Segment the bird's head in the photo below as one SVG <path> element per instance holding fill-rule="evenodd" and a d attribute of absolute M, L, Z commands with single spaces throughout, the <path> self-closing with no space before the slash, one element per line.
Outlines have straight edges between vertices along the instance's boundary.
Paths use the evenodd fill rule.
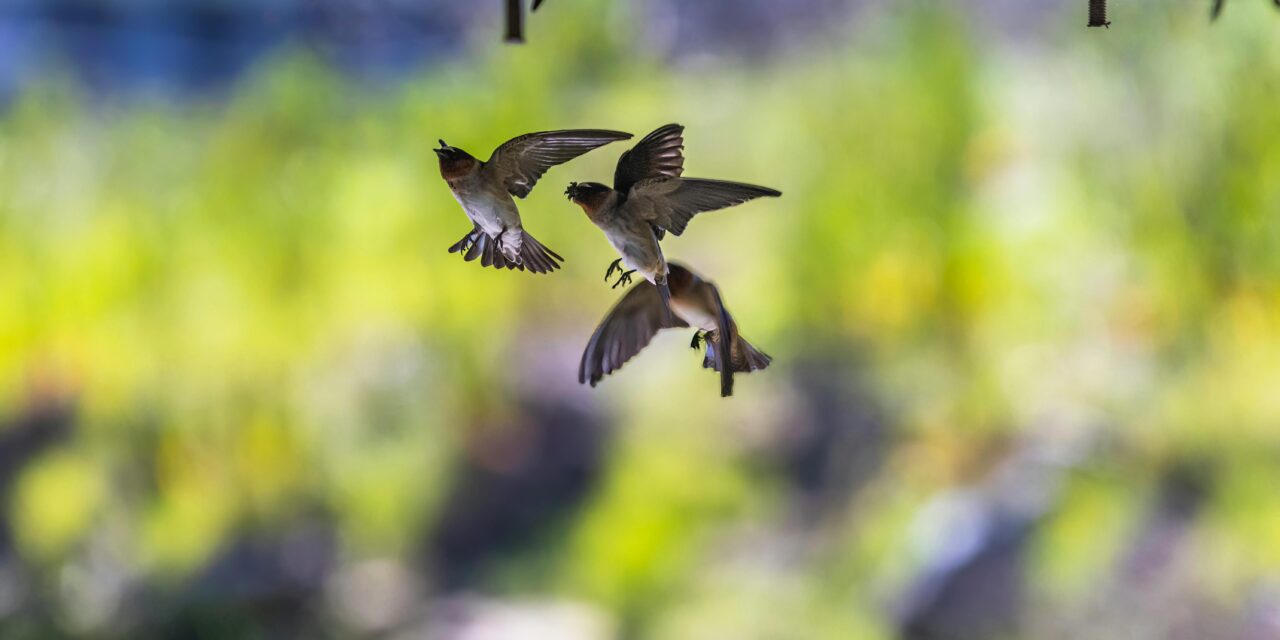
<path fill-rule="evenodd" d="M 478 161 L 467 152 L 459 148 L 450 146 L 442 140 L 438 140 L 440 147 L 433 150 L 438 158 L 442 175 L 447 179 L 454 178 L 469 172 L 478 165 Z"/>
<path fill-rule="evenodd" d="M 565 193 L 568 198 L 583 208 L 589 215 L 593 215 L 605 205 L 613 190 L 604 184 L 592 182 L 579 183 L 571 182 Z"/>

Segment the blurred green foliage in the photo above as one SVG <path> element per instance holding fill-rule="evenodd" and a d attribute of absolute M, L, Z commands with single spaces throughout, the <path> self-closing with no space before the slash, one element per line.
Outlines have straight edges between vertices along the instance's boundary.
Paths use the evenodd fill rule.
<path fill-rule="evenodd" d="M 1166 463 L 1205 459 L 1216 473 L 1210 512 L 1194 539 L 1205 582 L 1228 602 L 1255 581 L 1280 574 L 1280 472 L 1275 464 L 1280 435 L 1280 43 L 1265 8 L 1241 4 L 1210 30 L 1201 13 L 1150 2 L 1116 10 L 1110 32 L 1086 32 L 1068 19 L 1052 42 L 987 46 L 970 20 L 919 4 L 851 30 L 847 44 L 816 47 L 754 66 L 723 61 L 682 67 L 648 54 L 637 36 L 601 34 L 590 25 L 626 22 L 626 11 L 584 0 L 541 20 L 528 46 L 495 48 L 479 36 L 473 57 L 436 66 L 401 87 L 373 89 L 337 75 L 304 53 L 289 53 L 256 71 L 227 102 L 88 106 L 70 83 L 54 81 L 21 97 L 0 119 L 0 406 L 10 416 L 49 395 L 74 400 L 75 434 L 23 470 L 7 506 L 22 557 L 47 568 L 73 561 L 93 536 L 106 536 L 128 570 L 161 582 L 188 577 L 237 531 L 285 529 L 319 510 L 338 519 L 345 556 L 407 558 L 432 524 L 471 434 L 513 423 L 524 394 L 560 394 L 612 416 L 617 431 L 601 487 L 537 549 L 537 571 L 521 570 L 522 555 L 492 572 L 495 594 L 571 596 L 608 609 L 627 629 L 664 637 L 888 637 L 884 602 L 917 565 L 906 533 L 919 507 L 937 492 L 972 482 L 1010 442 L 1037 434 L 1096 442 L 1037 539 L 1035 585 L 1056 598 L 1083 599 L 1117 555 Z M 560 193 L 568 181 L 607 179 L 621 144 L 551 171 L 522 207 L 530 232 L 569 260 L 551 277 L 483 270 L 443 251 L 469 227 L 433 166 L 437 137 L 482 155 L 507 138 L 531 130 L 597 126 L 644 133 L 670 120 L 687 125 L 687 174 L 770 184 L 785 197 L 704 216 L 666 250 L 718 282 L 748 338 L 777 357 L 772 370 L 743 378 L 733 401 L 721 401 L 682 337 L 666 336 L 594 392 L 575 388 L 577 352 L 616 294 L 599 281 L 612 250 Z M 892 445 L 882 471 L 802 549 L 799 573 L 716 561 L 725 530 L 779 527 L 790 507 L 779 475 L 752 462 L 773 437 L 809 416 L 796 382 L 816 357 L 845 353 L 890 425 Z"/>

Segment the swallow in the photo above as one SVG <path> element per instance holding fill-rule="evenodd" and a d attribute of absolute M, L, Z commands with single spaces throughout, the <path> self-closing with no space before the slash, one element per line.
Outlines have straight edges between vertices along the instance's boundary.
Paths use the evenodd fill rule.
<path fill-rule="evenodd" d="M 523 13 L 521 4 L 522 0 L 506 0 L 506 31 L 505 40 L 508 42 L 523 42 Z M 536 12 L 542 4 L 544 0 L 533 0 L 531 11 Z"/>
<path fill-rule="evenodd" d="M 697 351 L 705 348 L 703 367 L 720 372 L 721 397 L 730 397 L 733 391 L 733 374 L 764 370 L 773 360 L 741 337 L 736 323 L 725 307 L 717 286 L 678 263 L 668 263 L 669 306 L 674 318 L 665 313 L 664 301 L 657 286 L 648 282 L 641 282 L 632 287 L 609 312 L 596 329 L 584 351 L 579 368 L 579 382 L 594 387 L 605 376 L 619 369 L 646 346 L 660 329 L 693 327 L 697 329 L 690 346 Z"/>
<path fill-rule="evenodd" d="M 473 229 L 447 250 L 451 253 L 461 251 L 466 262 L 481 257 L 481 265 L 543 273 L 558 269 L 563 258 L 538 242 L 523 229 L 519 211 L 512 197 L 526 198 L 541 176 L 549 169 L 611 142 L 632 138 L 630 133 L 604 130 L 562 130 L 527 134 L 514 138 L 498 147 L 487 162 L 481 161 L 465 151 L 439 140 L 441 147 L 433 150 L 438 156 L 441 175 L 473 224 Z"/>
<path fill-rule="evenodd" d="M 605 276 L 606 283 L 616 270 L 622 272 L 613 289 L 629 283 L 633 273 L 640 272 L 645 279 L 656 286 L 664 303 L 669 299 L 668 270 L 659 242 L 668 231 L 677 236 L 681 235 L 692 218 L 698 213 L 731 207 L 763 196 L 778 197 L 782 192 L 766 187 L 718 180 L 683 178 L 683 126 L 670 123 L 654 131 L 621 156 L 615 171 L 613 187 L 593 182 L 570 184 L 566 191 L 568 198 L 583 208 L 588 218 L 600 228 L 621 257 L 608 267 Z"/>

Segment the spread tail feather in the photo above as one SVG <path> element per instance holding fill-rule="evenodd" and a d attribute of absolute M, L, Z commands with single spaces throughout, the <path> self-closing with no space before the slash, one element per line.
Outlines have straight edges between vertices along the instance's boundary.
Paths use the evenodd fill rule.
<path fill-rule="evenodd" d="M 561 268 L 560 262 L 565 261 L 562 257 L 540 243 L 527 232 L 522 230 L 522 244 L 520 252 L 520 259 L 524 266 L 534 273 L 548 273 Z"/>
<path fill-rule="evenodd" d="M 508 261 L 502 253 L 496 240 L 490 237 L 477 227 L 467 234 L 460 240 L 449 248 L 449 253 L 462 252 L 465 261 L 473 261 L 479 258 L 482 266 L 500 269 L 509 269 L 524 270 L 522 265 Z"/>
<path fill-rule="evenodd" d="M 661 275 L 655 279 L 655 284 L 658 289 L 663 305 L 665 315 L 664 319 L 667 324 L 673 324 L 673 317 L 670 304 L 671 294 L 665 275 Z"/>
<path fill-rule="evenodd" d="M 564 259 L 558 254 L 544 246 L 526 232 L 522 231 L 522 244 L 519 254 L 519 262 L 513 261 L 504 254 L 498 240 L 489 236 L 477 227 L 467 234 L 460 240 L 449 248 L 450 253 L 463 253 L 464 261 L 473 261 L 479 258 L 482 266 L 523 271 L 527 269 L 534 273 L 547 273 L 559 269 Z"/>
<path fill-rule="evenodd" d="M 728 353 L 729 371 L 733 373 L 749 373 L 767 368 L 772 363 L 772 358 L 752 345 L 740 336 L 735 335 Z M 718 331 L 709 331 L 705 337 L 705 355 L 702 367 L 724 373 L 717 365 L 717 351 L 720 347 L 720 337 Z M 732 395 L 732 376 L 722 376 L 722 395 Z"/>

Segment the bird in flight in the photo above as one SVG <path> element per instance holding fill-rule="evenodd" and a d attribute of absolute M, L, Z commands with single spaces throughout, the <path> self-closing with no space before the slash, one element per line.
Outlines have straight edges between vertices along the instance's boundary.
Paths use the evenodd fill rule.
<path fill-rule="evenodd" d="M 610 265 L 605 274 L 606 283 L 616 270 L 622 272 L 614 288 L 626 285 L 637 270 L 649 282 L 655 285 L 665 307 L 670 295 L 667 279 L 668 269 L 659 242 L 668 231 L 678 236 L 682 234 L 691 219 L 698 213 L 731 207 L 763 196 L 778 197 L 782 192 L 766 187 L 711 179 L 683 178 L 683 126 L 670 123 L 654 131 L 621 156 L 615 171 L 613 187 L 593 182 L 571 183 L 566 191 L 568 198 L 581 206 L 590 220 L 598 226 L 621 257 Z"/>
<path fill-rule="evenodd" d="M 504 143 L 495 150 L 488 161 L 481 161 L 462 149 L 450 146 L 440 139 L 440 148 L 434 150 L 438 157 L 441 175 L 473 225 L 473 229 L 448 249 L 450 253 L 461 252 L 466 262 L 481 258 L 482 266 L 545 273 L 558 269 L 563 258 L 541 244 L 523 229 L 520 213 L 512 196 L 526 198 L 541 176 L 549 169 L 611 142 L 632 138 L 630 133 L 604 130 L 563 130 L 525 134 Z"/>
<path fill-rule="evenodd" d="M 747 373 L 768 368 L 772 359 L 741 337 L 736 323 L 725 307 L 717 287 L 682 265 L 669 262 L 668 284 L 670 291 L 670 307 L 675 317 L 667 316 L 657 285 L 642 281 L 632 287 L 601 321 L 584 350 L 579 371 L 579 382 L 593 387 L 605 376 L 617 370 L 644 348 L 661 329 L 691 327 L 697 329 L 690 346 L 696 350 L 705 348 L 703 367 L 720 372 L 721 397 L 732 396 L 734 372 Z"/>

